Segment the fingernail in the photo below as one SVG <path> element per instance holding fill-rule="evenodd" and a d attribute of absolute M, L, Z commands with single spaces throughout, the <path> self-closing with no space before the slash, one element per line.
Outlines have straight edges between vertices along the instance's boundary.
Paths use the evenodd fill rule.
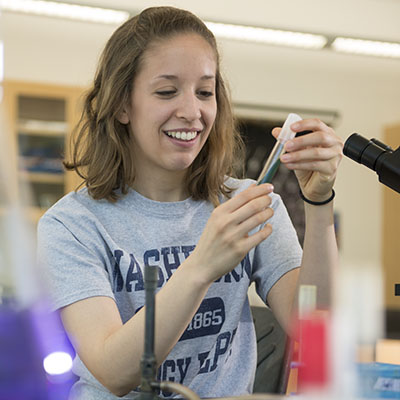
<path fill-rule="evenodd" d="M 287 143 L 286 141 L 285 148 L 286 150 L 290 150 L 294 148 L 294 143 L 292 141 L 288 141 Z"/>
<path fill-rule="evenodd" d="M 300 124 L 299 123 L 295 123 L 291 125 L 291 129 L 293 130 L 297 130 L 300 126 Z"/>
<path fill-rule="evenodd" d="M 286 161 L 290 161 L 291 157 L 289 154 L 283 154 L 281 157 L 281 161 L 286 162 Z"/>
<path fill-rule="evenodd" d="M 270 189 L 271 193 L 274 189 L 274 186 L 272 184 L 268 184 L 267 188 L 268 188 L 269 191 Z"/>

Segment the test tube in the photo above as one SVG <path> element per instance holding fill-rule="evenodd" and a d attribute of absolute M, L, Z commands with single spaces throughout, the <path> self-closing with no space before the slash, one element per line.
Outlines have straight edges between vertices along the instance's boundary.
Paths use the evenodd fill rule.
<path fill-rule="evenodd" d="M 280 164 L 280 159 L 281 155 L 285 152 L 284 146 L 287 141 L 293 139 L 295 136 L 295 132 L 292 131 L 290 127 L 292 124 L 302 119 L 298 114 L 290 113 L 287 118 L 277 139 L 277 141 L 268 158 L 257 180 L 257 185 L 269 182 L 271 182 Z"/>

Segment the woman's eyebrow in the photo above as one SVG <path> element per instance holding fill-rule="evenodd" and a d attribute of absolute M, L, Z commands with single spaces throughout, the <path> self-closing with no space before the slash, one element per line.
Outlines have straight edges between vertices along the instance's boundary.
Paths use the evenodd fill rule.
<path fill-rule="evenodd" d="M 153 79 L 156 80 L 164 79 L 173 80 L 177 80 L 178 78 L 178 77 L 174 75 L 164 74 L 162 75 L 157 76 Z"/>
<path fill-rule="evenodd" d="M 205 75 L 200 78 L 202 80 L 215 80 L 215 75 Z"/>
<path fill-rule="evenodd" d="M 168 74 L 164 74 L 162 75 L 156 76 L 153 80 L 167 79 L 168 80 L 176 80 L 179 78 L 175 75 Z M 202 80 L 215 80 L 215 75 L 204 75 L 199 79 Z"/>

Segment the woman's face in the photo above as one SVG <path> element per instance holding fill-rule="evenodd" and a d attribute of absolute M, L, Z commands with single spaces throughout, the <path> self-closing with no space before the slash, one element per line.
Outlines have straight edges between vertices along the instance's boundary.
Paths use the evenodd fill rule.
<path fill-rule="evenodd" d="M 133 83 L 131 102 L 120 119 L 121 122 L 130 124 L 134 140 L 134 151 L 136 176 L 140 179 L 141 175 L 149 179 L 149 173 L 153 176 L 160 174 L 165 176 L 166 172 L 181 175 L 192 163 L 199 153 L 207 139 L 216 117 L 217 107 L 215 90 L 216 84 L 216 61 L 213 49 L 200 35 L 190 34 L 180 34 L 171 38 L 154 43 L 143 55 L 141 67 Z"/>

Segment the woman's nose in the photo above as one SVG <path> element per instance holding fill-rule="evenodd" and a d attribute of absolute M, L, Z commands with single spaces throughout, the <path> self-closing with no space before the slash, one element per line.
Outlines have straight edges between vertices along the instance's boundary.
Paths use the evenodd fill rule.
<path fill-rule="evenodd" d="M 178 106 L 177 113 L 176 113 L 178 118 L 183 119 L 190 121 L 196 120 L 201 118 L 201 112 L 200 107 L 199 100 L 195 94 L 188 94 L 181 97 L 180 102 Z"/>

